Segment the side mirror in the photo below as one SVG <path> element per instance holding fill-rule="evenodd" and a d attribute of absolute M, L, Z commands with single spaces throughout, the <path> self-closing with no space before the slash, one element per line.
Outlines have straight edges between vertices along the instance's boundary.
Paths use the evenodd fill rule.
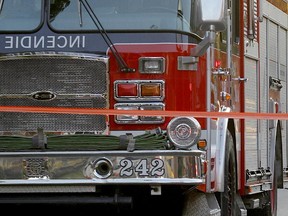
<path fill-rule="evenodd" d="M 226 28 L 226 22 L 227 6 L 226 4 L 227 0 L 195 0 L 194 3 L 194 25 L 193 23 L 196 32 L 201 31 L 199 32 L 204 32 L 210 30 L 210 26 L 213 25 L 215 29 L 215 31 L 224 31 Z"/>

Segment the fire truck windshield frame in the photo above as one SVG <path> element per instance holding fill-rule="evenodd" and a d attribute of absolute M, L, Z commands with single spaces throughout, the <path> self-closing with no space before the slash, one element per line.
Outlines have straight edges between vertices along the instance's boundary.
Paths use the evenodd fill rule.
<path fill-rule="evenodd" d="M 6 0 L 1 3 L 3 3 L 0 14 L 0 31 L 30 31 L 34 30 L 40 25 L 42 20 L 41 17 L 41 13 L 42 15 L 41 9 L 43 5 L 43 0 Z"/>
<path fill-rule="evenodd" d="M 106 31 L 114 30 L 119 31 L 131 31 L 135 30 L 152 31 L 163 30 L 192 32 L 190 23 L 191 19 L 191 7 L 182 7 L 182 5 L 191 5 L 191 0 L 87 0 L 88 3 Z M 98 31 L 93 21 L 79 0 L 50 0 L 50 12 L 49 19 L 51 28 L 58 31 Z"/>

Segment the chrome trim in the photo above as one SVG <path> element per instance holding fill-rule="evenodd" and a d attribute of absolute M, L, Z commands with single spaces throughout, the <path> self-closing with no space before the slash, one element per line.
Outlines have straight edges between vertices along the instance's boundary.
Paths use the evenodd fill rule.
<path fill-rule="evenodd" d="M 162 123 L 165 121 L 165 117 L 161 117 L 160 115 L 161 119 L 159 120 L 142 120 L 144 119 L 140 117 L 142 116 L 138 116 L 137 120 L 119 120 L 117 119 L 117 115 L 114 116 L 114 121 L 118 124 L 157 124 Z M 157 109 L 160 110 L 165 110 L 165 104 L 161 103 L 118 103 L 114 105 L 114 109 L 116 109 L 120 107 L 137 107 L 137 110 L 141 110 L 142 107 L 148 106 L 153 107 L 158 107 L 163 109 Z M 149 109 L 152 110 L 158 110 L 156 109 Z M 159 116 L 155 116 L 155 118 L 157 117 Z M 148 117 L 147 115 L 146 118 Z M 146 110 L 148 110 L 147 108 Z"/>
<path fill-rule="evenodd" d="M 179 150 L 175 151 L 137 151 L 133 152 L 121 151 L 105 151 L 101 152 L 97 151 L 85 152 L 30 152 L 0 153 L 0 186 L 5 185 L 55 185 L 59 184 L 64 185 L 85 184 L 105 184 L 109 183 L 114 184 L 166 184 L 203 184 L 205 181 L 205 153 L 202 151 L 183 151 Z M 149 165 L 155 159 L 163 161 L 163 172 L 153 176 L 149 175 L 140 175 L 135 169 L 139 160 L 146 160 Z M 99 177 L 94 173 L 95 169 L 95 161 L 106 158 L 113 163 L 113 171 L 111 175 L 104 179 Z M 122 168 L 119 162 L 124 159 L 130 160 L 134 163 L 132 167 L 134 171 L 132 176 L 121 176 Z M 29 166 L 33 168 L 33 175 L 29 177 L 25 171 L 27 164 L 22 161 L 37 161 Z M 151 171 L 153 164 L 146 167 Z M 41 165 L 42 162 L 46 164 Z M 156 169 L 158 172 L 160 169 Z"/>
<path fill-rule="evenodd" d="M 188 149 L 192 146 L 196 144 L 201 136 L 201 127 L 199 123 L 195 118 L 191 117 L 183 117 L 179 116 L 181 117 L 176 117 L 172 119 L 169 123 L 167 127 L 167 134 L 169 139 L 173 144 L 176 148 L 183 149 Z M 180 135 L 184 137 L 180 137 L 177 135 Z"/>
<path fill-rule="evenodd" d="M 100 158 L 93 162 L 93 164 L 89 164 L 90 166 L 92 165 L 94 172 L 93 170 L 93 175 L 101 179 L 105 179 L 111 176 L 113 172 L 113 164 L 109 159 L 105 158 Z"/>
<path fill-rule="evenodd" d="M 42 51 L 44 52 L 33 52 L 13 53 L 9 53 L 5 55 L 0 56 L 0 60 L 12 60 L 28 58 L 32 58 L 52 57 L 59 57 L 73 59 L 81 59 L 92 60 L 101 61 L 107 64 L 109 61 L 110 60 L 106 56 L 94 54 L 85 53 L 73 52 L 62 52 L 46 51 L 48 52 Z"/>
<path fill-rule="evenodd" d="M 164 57 L 140 57 L 138 61 L 139 63 L 139 72 L 143 74 L 162 74 L 164 73 L 166 68 L 165 65 L 166 64 L 165 59 Z M 152 71 L 154 70 L 148 71 L 144 71 L 144 67 L 143 64 L 145 61 L 149 61 L 150 60 L 158 60 L 162 63 L 162 67 L 161 70 L 157 71 Z"/>
<path fill-rule="evenodd" d="M 246 194 L 250 194 L 249 195 L 253 194 L 262 193 L 264 191 L 268 191 L 272 190 L 272 182 L 264 182 L 262 183 L 257 183 L 249 185 L 247 185 L 245 186 L 246 190 Z"/>
<path fill-rule="evenodd" d="M 40 100 L 38 101 L 48 101 L 52 100 L 56 98 L 56 94 L 50 91 L 38 91 L 31 94 L 32 95 L 32 99 L 36 100 L 36 101 Z"/>
<path fill-rule="evenodd" d="M 55 97 L 49 100 L 52 100 L 56 98 L 57 96 L 57 99 L 82 98 L 82 99 L 95 98 L 107 98 L 107 94 L 75 94 L 61 94 L 55 93 L 48 91 L 47 92 L 48 94 L 48 92 L 54 95 L 55 95 Z M 40 92 L 32 92 L 34 93 L 26 94 L 0 94 L 0 98 L 15 99 L 25 99 L 25 98 L 29 99 L 34 99 L 33 96 L 34 95 Z"/>

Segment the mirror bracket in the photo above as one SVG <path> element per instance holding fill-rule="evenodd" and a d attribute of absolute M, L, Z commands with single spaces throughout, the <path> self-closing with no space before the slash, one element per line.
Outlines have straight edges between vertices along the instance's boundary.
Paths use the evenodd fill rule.
<path fill-rule="evenodd" d="M 206 32 L 206 35 L 202 41 L 193 48 L 191 50 L 191 56 L 194 57 L 198 57 L 203 55 L 207 52 L 206 51 L 210 45 L 215 43 L 216 36 L 215 27 L 216 26 L 212 25 L 210 26 L 210 30 Z"/>
<path fill-rule="evenodd" d="M 199 57 L 205 54 L 210 45 L 214 44 L 216 39 L 215 25 L 211 25 L 210 28 L 210 30 L 206 32 L 206 35 L 202 41 L 193 48 L 191 50 L 190 56 L 178 56 L 178 70 L 197 70 L 198 66 Z"/>

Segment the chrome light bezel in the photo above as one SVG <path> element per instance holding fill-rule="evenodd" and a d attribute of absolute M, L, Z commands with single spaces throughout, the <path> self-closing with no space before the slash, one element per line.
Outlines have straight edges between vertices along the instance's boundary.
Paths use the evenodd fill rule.
<path fill-rule="evenodd" d="M 114 82 L 114 99 L 119 102 L 124 102 L 139 101 L 143 102 L 148 101 L 162 102 L 164 100 L 165 96 L 165 82 L 162 80 L 117 80 L 115 81 Z M 118 85 L 122 85 L 120 84 L 133 84 L 137 85 L 137 95 L 135 96 L 128 96 L 130 97 L 124 96 L 120 96 L 118 93 Z M 148 85 L 150 84 L 158 84 L 160 88 L 160 95 L 158 96 L 142 96 L 141 91 L 141 86 L 144 85 Z"/>
<path fill-rule="evenodd" d="M 114 119 L 115 123 L 120 124 L 159 124 L 164 122 L 165 121 L 165 117 L 159 116 L 152 116 L 124 115 L 115 115 Z M 161 103 L 118 103 L 114 105 L 114 109 L 123 110 L 131 110 L 131 113 L 133 113 L 133 110 L 165 110 L 165 104 Z"/>
<path fill-rule="evenodd" d="M 140 57 L 139 60 L 139 71 L 140 73 L 149 74 L 161 74 L 165 72 L 165 58 L 163 57 Z M 158 65 L 158 67 L 150 67 L 150 68 L 145 65 L 150 63 L 157 63 Z"/>
<path fill-rule="evenodd" d="M 169 139 L 177 149 L 187 149 L 194 145 L 199 141 L 201 134 L 201 127 L 199 123 L 195 118 L 191 117 L 177 117 L 172 119 L 169 123 L 167 127 L 167 134 Z"/>

